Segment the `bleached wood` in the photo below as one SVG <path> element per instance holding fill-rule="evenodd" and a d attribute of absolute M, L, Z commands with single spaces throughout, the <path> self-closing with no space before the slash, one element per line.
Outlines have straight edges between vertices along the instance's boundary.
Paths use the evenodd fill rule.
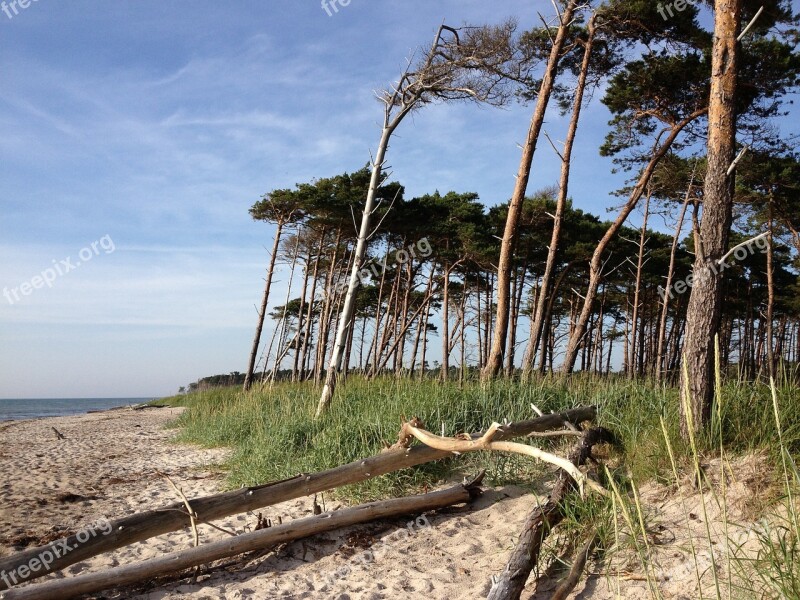
<path fill-rule="evenodd" d="M 285 480 L 189 500 L 197 516 L 197 522 L 203 524 L 232 515 L 254 510 L 373 478 L 387 473 L 453 456 L 450 452 L 437 450 L 424 445 L 411 448 L 399 447 L 318 473 L 304 474 Z M 0 571 L 15 571 L 46 550 L 51 550 L 63 543 L 74 547 L 70 552 L 59 556 L 46 568 L 18 580 L 28 581 L 62 569 L 91 557 L 166 533 L 183 529 L 189 526 L 184 504 L 180 502 L 162 508 L 124 517 L 111 522 L 112 533 L 94 538 L 84 543 L 79 543 L 75 535 L 7 557 L 0 557 Z M 580 407 L 563 412 L 545 415 L 536 419 L 506 424 L 495 435 L 496 440 L 520 437 L 535 431 L 545 431 L 561 427 L 564 421 L 576 424 L 596 418 L 596 407 Z M 473 433 L 471 438 L 481 438 L 484 433 Z M 8 587 L 0 577 L 0 590 Z"/>
<path fill-rule="evenodd" d="M 403 430 L 429 447 L 458 454 L 480 450 L 487 450 L 523 454 L 554 465 L 566 472 L 574 479 L 582 496 L 587 485 L 593 490 L 602 495 L 607 495 L 606 490 L 596 483 L 589 479 L 569 460 L 530 445 L 513 442 L 492 441 L 501 427 L 497 422 L 493 423 L 484 435 L 477 439 L 463 439 L 438 436 L 409 422 L 403 425 Z"/>
<path fill-rule="evenodd" d="M 0 592 L 0 600 L 65 600 L 111 588 L 141 582 L 221 559 L 330 531 L 344 527 L 377 519 L 422 512 L 469 501 L 477 492 L 476 488 L 463 485 L 458 485 L 438 492 L 365 504 L 333 512 L 329 512 L 256 531 L 145 561 L 105 571 L 56 580 L 23 588 Z"/>

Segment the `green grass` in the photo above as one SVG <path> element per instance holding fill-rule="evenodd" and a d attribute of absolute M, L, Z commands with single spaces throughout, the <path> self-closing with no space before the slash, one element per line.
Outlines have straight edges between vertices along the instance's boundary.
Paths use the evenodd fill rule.
<path fill-rule="evenodd" d="M 159 401 L 190 407 L 178 421 L 180 440 L 208 447 L 231 447 L 234 453 L 228 463 L 230 487 L 258 484 L 333 467 L 380 452 L 384 443 L 394 443 L 402 418 L 420 417 L 429 430 L 447 435 L 483 430 L 494 421 L 515 421 L 534 417 L 531 403 L 546 412 L 590 404 L 598 406 L 600 423 L 616 432 L 626 449 L 625 462 L 633 480 L 671 480 L 672 475 L 659 418 L 663 418 L 680 467 L 690 468 L 692 455 L 678 434 L 678 391 L 643 381 L 575 376 L 568 379 L 546 378 L 529 384 L 501 381 L 486 385 L 474 381 L 464 384 L 384 378 L 369 381 L 353 376 L 340 388 L 328 414 L 316 421 L 313 416 L 320 391 L 309 383 L 285 383 L 246 393 L 237 388 L 220 388 Z M 482 453 L 391 474 L 342 490 L 345 499 L 358 500 L 411 492 L 450 476 L 487 469 L 491 483 L 529 482 L 540 466 L 527 459 Z M 769 386 L 727 384 L 722 391 L 723 401 L 718 415 L 723 425 L 723 443 L 728 452 L 740 453 L 767 448 L 780 458 Z M 784 444 L 792 454 L 800 450 L 800 403 L 793 400 L 797 392 L 789 384 L 777 390 L 782 413 Z M 700 452 L 711 451 L 719 444 L 718 432 L 711 431 L 697 442 Z"/>
<path fill-rule="evenodd" d="M 353 376 L 338 391 L 329 413 L 317 421 L 313 418 L 320 390 L 309 383 L 283 383 L 244 394 L 239 388 L 214 389 L 160 400 L 162 404 L 183 405 L 189 408 L 175 423 L 179 440 L 209 447 L 229 447 L 234 451 L 226 464 L 229 488 L 254 485 L 338 466 L 376 453 L 396 440 L 401 420 L 418 416 L 429 430 L 447 435 L 484 430 L 494 421 L 530 419 L 535 415 L 531 403 L 546 413 L 582 405 L 598 406 L 598 423 L 614 431 L 623 445 L 620 469 L 607 473 L 606 485 L 613 493 L 608 499 L 592 495 L 571 504 L 550 556 L 563 549 L 558 539 L 582 539 L 598 530 L 599 549 L 637 554 L 654 598 L 660 595 L 648 561 L 648 531 L 635 486 L 654 480 L 672 487 L 688 475 L 700 477 L 700 462 L 713 457 L 729 458 L 754 452 L 767 452 L 775 469 L 771 475 L 773 496 L 761 499 L 764 505 L 785 509 L 771 512 L 773 530 L 760 536 L 757 556 L 733 553 L 725 566 L 750 588 L 738 589 L 731 580 L 715 581 L 718 597 L 768 597 L 800 599 L 800 561 L 797 556 L 800 533 L 792 502 L 799 479 L 793 458 L 800 454 L 800 404 L 796 385 L 786 381 L 774 386 L 774 399 L 769 385 L 725 383 L 719 389 L 711 427 L 686 444 L 679 434 L 679 391 L 644 380 L 577 375 L 569 378 L 549 377 L 526 384 L 514 381 L 451 383 L 384 378 L 369 381 Z M 552 469 L 525 457 L 480 452 L 392 473 L 335 491 L 338 498 L 350 503 L 417 492 L 428 486 L 487 469 L 487 485 L 520 484 L 541 492 L 541 485 L 551 478 Z M 571 439 L 534 442 L 563 455 Z M 726 502 L 724 489 L 713 490 L 716 502 Z M 621 529 L 630 532 L 621 538 Z"/>

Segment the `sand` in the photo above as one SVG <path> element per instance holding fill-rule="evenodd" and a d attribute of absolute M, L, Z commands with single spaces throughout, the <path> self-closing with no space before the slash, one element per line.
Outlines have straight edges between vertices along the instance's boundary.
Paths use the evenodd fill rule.
<path fill-rule="evenodd" d="M 471 507 L 418 516 L 414 523 L 407 518 L 353 527 L 220 563 L 197 577 L 174 578 L 103 592 L 103 598 L 169 599 L 330 598 L 341 600 L 370 600 L 418 597 L 443 600 L 486 597 L 493 575 L 502 570 L 524 520 L 537 498 L 517 486 L 490 489 Z M 165 426 L 179 415 L 181 409 L 164 408 L 135 411 L 124 409 L 86 415 L 0 424 L 0 557 L 80 530 L 93 522 L 101 535 L 99 523 L 180 500 L 160 472 L 169 476 L 189 499 L 223 491 L 226 450 L 197 448 L 172 442 L 176 431 Z M 712 551 L 724 576 L 725 533 L 721 528 L 721 511 L 715 507 L 708 515 L 715 531 L 714 544 L 708 545 L 700 495 L 687 482 L 680 491 L 650 484 L 641 489 L 651 531 L 650 574 L 665 598 L 695 598 L 699 596 L 689 545 L 690 534 L 706 573 L 702 580 L 705 597 L 714 587 L 710 566 Z M 645 598 L 650 596 L 642 565 L 634 553 L 627 550 L 610 554 L 604 563 L 589 562 L 588 575 L 576 588 L 570 598 Z M 141 561 L 192 546 L 192 535 L 189 529 L 157 537 L 80 563 L 53 577 L 63 577 Z M 746 541 L 751 533 L 745 501 L 763 481 L 763 464 L 757 456 L 736 465 L 737 480 L 729 484 L 732 502 L 727 515 L 742 522 L 740 539 Z M 286 522 L 312 514 L 312 498 L 302 498 L 262 510 L 262 517 Z M 248 513 L 221 520 L 216 525 L 238 533 L 254 529 L 259 515 Z M 544 582 L 537 591 L 531 578 L 523 599 L 549 598 L 558 578 Z M 226 538 L 226 534 L 202 524 L 201 542 Z M 336 508 L 339 504 L 328 499 L 327 508 Z M 67 438 L 58 440 L 53 426 Z"/>

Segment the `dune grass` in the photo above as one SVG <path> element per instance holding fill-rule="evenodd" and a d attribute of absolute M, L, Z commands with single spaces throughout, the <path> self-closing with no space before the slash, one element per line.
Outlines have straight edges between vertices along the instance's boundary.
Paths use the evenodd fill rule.
<path fill-rule="evenodd" d="M 794 502 L 800 480 L 794 460 L 800 451 L 800 396 L 796 385 L 785 378 L 777 384 L 720 382 L 711 427 L 685 443 L 679 433 L 679 395 L 676 389 L 644 380 L 579 375 L 568 378 L 546 377 L 528 384 L 505 380 L 484 384 L 472 380 L 464 383 L 385 378 L 368 381 L 352 375 L 339 390 L 329 413 L 319 420 L 313 419 L 319 392 L 311 383 L 281 383 L 244 393 L 238 388 L 213 389 L 165 399 L 158 402 L 189 407 L 176 422 L 179 440 L 209 447 L 230 447 L 233 451 L 226 465 L 229 488 L 252 485 L 330 468 L 376 453 L 395 440 L 402 418 L 420 417 L 428 429 L 444 435 L 483 430 L 494 421 L 529 419 L 536 414 L 531 405 L 548 412 L 584 405 L 598 406 L 598 423 L 614 431 L 622 444 L 621 469 L 606 474 L 611 497 L 590 496 L 570 505 L 550 555 L 559 553 L 559 540 L 596 534 L 602 551 L 625 551 L 639 557 L 652 597 L 661 597 L 651 561 L 646 520 L 636 487 L 649 480 L 676 487 L 687 475 L 703 480 L 701 461 L 719 457 L 723 463 L 738 455 L 765 452 L 774 468 L 770 496 L 759 500 L 769 513 L 769 527 L 756 533 L 759 547 L 755 555 L 734 549 L 727 557 L 725 581 L 713 574 L 715 593 L 709 597 L 726 598 L 774 597 L 800 599 L 800 530 Z M 423 465 L 336 490 L 336 496 L 347 503 L 413 493 L 432 485 L 487 469 L 488 485 L 515 483 L 542 492 L 541 484 L 550 478 L 552 469 L 524 457 L 472 452 L 459 458 Z M 554 451 L 565 454 L 570 441 L 536 440 Z M 705 482 L 715 502 L 725 504 L 727 493 Z M 697 540 L 698 546 L 712 544 L 710 531 L 707 540 Z M 704 574 L 697 571 L 698 584 Z"/>
<path fill-rule="evenodd" d="M 676 389 L 622 378 L 575 376 L 568 378 L 545 378 L 529 384 L 505 381 L 483 384 L 383 378 L 368 381 L 353 376 L 341 387 L 329 413 L 319 420 L 313 418 L 319 391 L 309 383 L 282 383 L 244 393 L 239 388 L 224 388 L 198 392 L 159 401 L 190 407 L 178 421 L 180 440 L 208 447 L 231 447 L 234 453 L 227 464 L 230 487 L 257 484 L 332 467 L 380 452 L 384 443 L 394 443 L 402 418 L 420 417 L 429 430 L 447 435 L 485 429 L 494 421 L 515 421 L 534 417 L 531 403 L 546 412 L 591 404 L 598 406 L 599 423 L 615 431 L 626 449 L 625 462 L 632 479 L 670 481 L 672 476 L 661 419 L 680 468 L 691 469 L 692 449 L 681 441 L 678 429 L 678 394 Z M 721 443 L 729 454 L 767 449 L 779 461 L 781 454 L 769 385 L 724 384 L 715 422 L 721 424 L 697 440 L 698 453 L 713 452 Z M 348 500 L 372 499 L 416 491 L 443 478 L 486 468 L 492 484 L 529 482 L 540 467 L 525 459 L 481 453 L 423 466 L 353 486 L 340 492 Z M 787 384 L 776 388 L 781 420 L 783 447 L 792 455 L 800 451 L 800 411 L 796 389 Z"/>

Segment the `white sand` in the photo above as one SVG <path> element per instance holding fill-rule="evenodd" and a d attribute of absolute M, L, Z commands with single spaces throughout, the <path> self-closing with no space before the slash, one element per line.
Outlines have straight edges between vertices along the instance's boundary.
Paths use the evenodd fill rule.
<path fill-rule="evenodd" d="M 484 598 L 494 574 L 501 572 L 526 515 L 537 499 L 516 487 L 490 490 L 469 509 L 443 511 L 425 516 L 406 533 L 408 519 L 363 525 L 303 540 L 276 549 L 226 561 L 228 566 L 191 578 L 154 582 L 104 593 L 105 598 L 171 599 L 320 598 L 371 600 L 422 596 L 432 599 Z M 112 519 L 179 501 L 173 489 L 156 471 L 166 473 L 190 499 L 223 491 L 223 474 L 217 466 L 228 456 L 225 450 L 206 450 L 169 442 L 175 431 L 163 428 L 181 409 L 153 409 L 134 411 L 125 409 L 87 415 L 0 424 L 0 473 L 0 556 L 60 537 L 99 519 Z M 645 486 L 643 494 L 655 543 L 650 554 L 651 573 L 665 598 L 694 598 L 699 596 L 688 540 L 690 531 L 702 559 L 709 563 L 712 550 L 724 573 L 724 543 L 707 544 L 700 498 L 687 483 L 683 490 L 695 519 L 687 519 L 680 495 L 659 486 Z M 636 579 L 645 572 L 635 555 L 628 552 L 611 556 L 605 564 L 588 564 L 590 576 L 579 583 L 571 598 L 648 598 L 647 582 Z M 142 542 L 70 567 L 61 577 L 140 561 L 192 546 L 191 532 L 187 529 Z M 758 460 L 749 460 L 736 467 L 738 480 L 732 483 L 731 498 L 747 498 L 764 470 Z M 285 522 L 311 514 L 311 498 L 304 498 L 263 509 L 263 516 Z M 257 515 L 250 513 L 224 519 L 215 525 L 240 532 L 256 527 Z M 546 581 L 536 592 L 532 577 L 522 598 L 548 598 L 558 581 Z M 226 534 L 201 525 L 201 542 L 226 538 Z M 708 517 L 715 522 L 717 542 L 724 539 L 718 507 Z M 704 595 L 714 589 L 710 568 L 703 579 Z M 729 512 L 731 518 L 744 517 L 735 501 Z M 67 437 L 57 440 L 53 426 Z M 63 494 L 85 497 L 65 500 Z"/>

